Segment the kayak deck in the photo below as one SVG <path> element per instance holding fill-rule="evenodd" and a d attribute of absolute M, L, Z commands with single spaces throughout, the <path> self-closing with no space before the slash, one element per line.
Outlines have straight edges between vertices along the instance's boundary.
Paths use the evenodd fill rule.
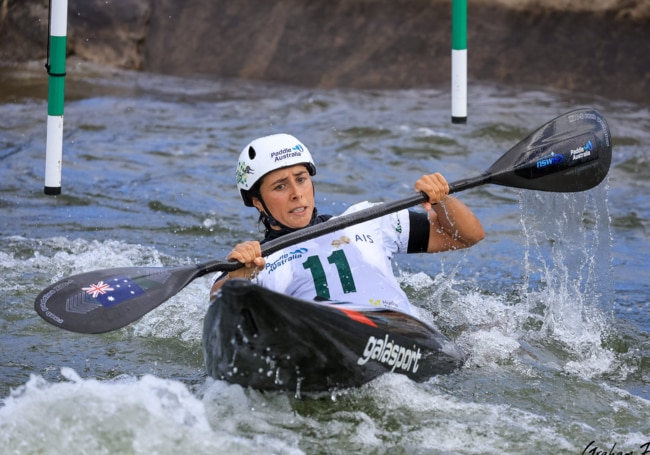
<path fill-rule="evenodd" d="M 404 313 L 385 309 L 355 311 L 333 304 L 325 304 L 296 299 L 258 286 L 247 280 L 228 280 L 212 303 L 204 319 L 203 346 L 208 375 L 228 382 L 263 390 L 323 391 L 334 388 L 357 387 L 387 372 L 402 373 L 417 381 L 423 381 L 433 376 L 452 372 L 463 364 L 464 356 L 461 350 L 434 327 Z"/>

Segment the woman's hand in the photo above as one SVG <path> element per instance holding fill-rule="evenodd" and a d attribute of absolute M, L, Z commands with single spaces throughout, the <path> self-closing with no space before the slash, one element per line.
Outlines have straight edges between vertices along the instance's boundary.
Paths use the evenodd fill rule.
<path fill-rule="evenodd" d="M 228 273 L 226 279 L 235 278 L 252 279 L 265 267 L 265 261 L 261 254 L 261 244 L 257 241 L 246 241 L 235 246 L 232 251 L 228 254 L 227 259 L 237 261 L 243 263 L 244 267 Z M 222 277 L 213 283 L 210 293 L 210 300 L 215 298 L 219 290 L 226 280 Z"/>
<path fill-rule="evenodd" d="M 229 254 L 228 253 L 227 259 L 237 261 L 244 264 L 244 267 L 228 273 L 229 278 L 242 278 L 251 279 L 265 267 L 265 260 L 262 256 L 260 241 L 248 241 L 237 244 Z"/>
<path fill-rule="evenodd" d="M 432 205 L 440 203 L 449 193 L 449 186 L 443 175 L 439 173 L 432 174 L 426 175 L 423 176 L 415 182 L 415 190 L 426 194 L 428 198 L 428 201 L 423 203 L 424 208 L 429 212 L 432 208 Z"/>

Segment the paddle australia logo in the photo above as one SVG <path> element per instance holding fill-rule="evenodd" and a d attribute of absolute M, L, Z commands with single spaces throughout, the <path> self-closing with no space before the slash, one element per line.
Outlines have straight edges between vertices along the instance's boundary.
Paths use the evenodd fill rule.
<path fill-rule="evenodd" d="M 302 144 L 298 144 L 290 148 L 285 148 L 275 152 L 271 152 L 271 157 L 274 162 L 279 162 L 291 158 L 296 157 L 300 157 L 304 151 Z"/>
<path fill-rule="evenodd" d="M 247 185 L 248 176 L 254 174 L 254 170 L 246 163 L 243 161 L 239 161 L 236 172 L 236 180 L 237 184 Z"/>
<path fill-rule="evenodd" d="M 564 162 L 564 156 L 561 154 L 550 153 L 552 154 L 543 157 L 536 162 L 536 167 L 539 169 L 555 166 L 559 165 Z"/>
<path fill-rule="evenodd" d="M 294 260 L 298 259 L 308 252 L 308 249 L 301 247 L 291 252 L 285 253 L 281 255 L 278 259 L 271 262 L 267 261 L 265 269 L 269 274 L 273 272 L 284 265 L 289 263 Z"/>
<path fill-rule="evenodd" d="M 419 367 L 419 361 L 422 355 L 420 349 L 415 346 L 411 349 L 398 345 L 394 340 L 390 340 L 387 334 L 384 339 L 378 338 L 371 336 L 368 339 L 362 355 L 357 361 L 357 365 L 363 365 L 372 360 L 385 364 L 391 367 L 391 372 L 398 370 L 415 373 Z"/>
<path fill-rule="evenodd" d="M 129 278 L 125 276 L 116 276 L 105 281 L 99 281 L 82 288 L 84 292 L 105 307 L 113 306 L 130 299 L 139 296 L 145 292 L 139 285 Z"/>
<path fill-rule="evenodd" d="M 574 160 L 585 158 L 591 156 L 593 149 L 593 145 L 590 139 L 585 144 L 585 145 L 572 150 L 570 152 L 573 161 Z"/>

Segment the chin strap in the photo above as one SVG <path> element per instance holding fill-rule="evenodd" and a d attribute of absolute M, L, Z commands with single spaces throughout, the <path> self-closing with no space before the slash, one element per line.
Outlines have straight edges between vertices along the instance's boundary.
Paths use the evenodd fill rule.
<path fill-rule="evenodd" d="M 271 227 L 279 227 L 284 230 L 285 229 L 291 229 L 284 225 L 277 220 L 272 216 L 270 211 L 266 205 L 264 201 L 260 196 L 258 198 L 263 207 L 263 211 L 260 211 L 260 219 L 268 230 L 271 230 Z"/>
<path fill-rule="evenodd" d="M 273 217 L 262 199 L 260 198 L 264 211 L 260 211 L 260 220 L 264 225 L 266 229 L 265 236 L 265 240 L 271 240 L 301 229 L 291 228 L 281 223 Z M 315 225 L 319 222 L 318 212 L 315 206 L 311 218 L 307 226 Z M 281 229 L 273 229 L 272 226 L 279 227 Z M 330 218 L 328 217 L 324 219 Z"/>

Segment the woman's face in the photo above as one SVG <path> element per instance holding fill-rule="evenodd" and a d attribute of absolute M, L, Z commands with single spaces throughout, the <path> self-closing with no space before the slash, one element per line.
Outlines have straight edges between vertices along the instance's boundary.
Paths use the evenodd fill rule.
<path fill-rule="evenodd" d="M 264 176 L 260 188 L 260 194 L 272 216 L 283 225 L 295 229 L 306 227 L 310 222 L 314 209 L 314 188 L 307 168 L 303 164 L 279 169 L 271 172 Z M 253 197 L 253 203 L 258 210 L 263 211 L 264 209 L 261 203 L 257 198 Z"/>

